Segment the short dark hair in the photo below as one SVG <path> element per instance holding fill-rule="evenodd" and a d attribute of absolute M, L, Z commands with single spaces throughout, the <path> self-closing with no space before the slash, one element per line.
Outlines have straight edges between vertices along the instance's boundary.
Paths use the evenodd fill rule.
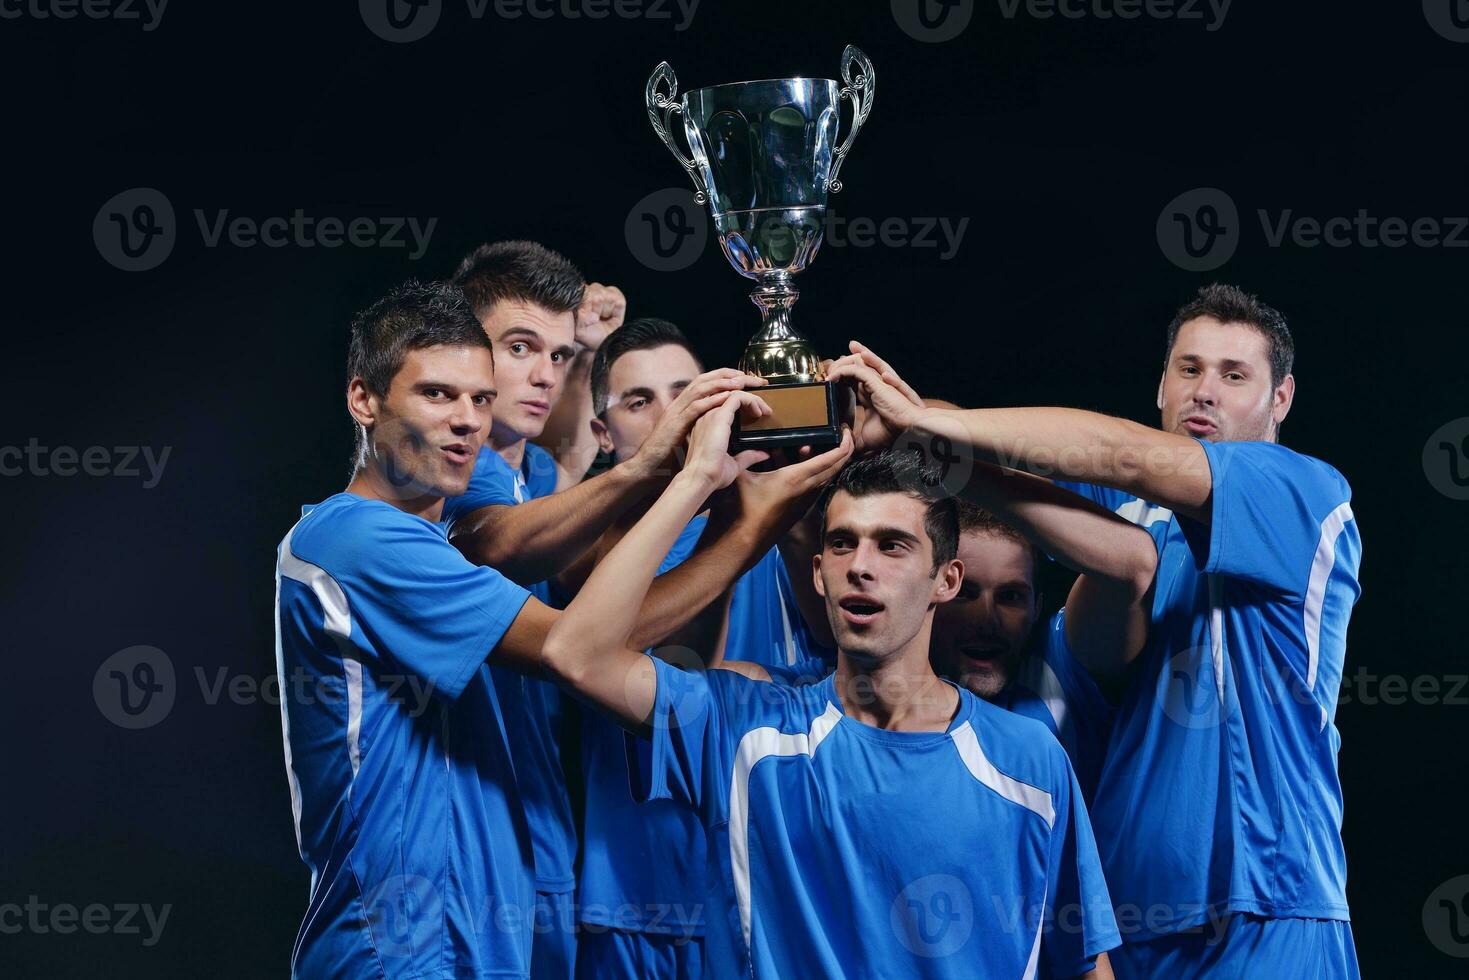
<path fill-rule="evenodd" d="M 1015 526 L 993 513 L 963 499 L 958 499 L 957 504 L 959 531 L 961 536 L 968 533 L 987 534 L 1007 538 L 1026 548 L 1030 553 L 1034 570 L 1040 567 L 1040 551 Z"/>
<path fill-rule="evenodd" d="M 701 363 L 689 340 L 679 327 L 669 321 L 651 317 L 635 318 L 610 334 L 598 349 L 592 361 L 590 381 L 594 413 L 600 417 L 607 409 L 610 395 L 609 388 L 610 369 L 617 359 L 628 353 L 670 345 L 679 346 L 687 350 L 697 363 Z"/>
<path fill-rule="evenodd" d="M 1292 370 L 1295 352 L 1293 339 L 1283 314 L 1236 286 L 1218 283 L 1213 283 L 1199 289 L 1197 295 L 1178 310 L 1168 327 L 1165 369 L 1170 360 L 1180 327 L 1187 321 L 1204 316 L 1212 317 L 1222 323 L 1236 323 L 1252 327 L 1265 337 L 1273 387 L 1277 387 Z"/>
<path fill-rule="evenodd" d="M 586 284 L 579 270 L 564 256 L 536 242 L 513 240 L 481 245 L 462 260 L 453 277 L 453 283 L 462 290 L 476 316 L 484 318 L 498 301 L 507 300 L 530 303 L 557 314 L 576 310 L 582 301 Z"/>
<path fill-rule="evenodd" d="M 928 503 L 924 529 L 933 544 L 933 571 L 956 557 L 959 533 L 958 512 L 955 499 L 944 492 L 938 472 L 915 452 L 889 449 L 846 466 L 827 489 L 821 501 L 823 536 L 831 499 L 840 491 L 854 497 L 893 493 L 900 493 Z"/>
<path fill-rule="evenodd" d="M 361 376 L 368 390 L 384 397 L 410 351 L 439 346 L 481 347 L 494 352 L 489 339 L 460 291 L 447 283 L 408 280 L 353 317 L 347 367 L 349 379 Z"/>

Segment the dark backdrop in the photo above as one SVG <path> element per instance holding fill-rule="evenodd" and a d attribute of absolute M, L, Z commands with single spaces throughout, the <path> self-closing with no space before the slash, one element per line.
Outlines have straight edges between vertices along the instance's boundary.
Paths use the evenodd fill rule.
<path fill-rule="evenodd" d="M 0 972 L 13 976 L 280 977 L 307 899 L 307 876 L 295 853 L 277 710 L 271 700 L 273 550 L 300 507 L 344 486 L 351 433 L 341 401 L 349 315 L 405 277 L 443 277 L 468 248 L 489 238 L 534 237 L 570 254 L 591 278 L 622 286 L 633 311 L 680 321 L 714 363 L 732 360 L 757 323 L 746 289 L 710 241 L 665 273 L 641 214 L 667 218 L 667 201 L 636 207 L 647 195 L 686 183 L 648 126 L 641 93 L 650 69 L 667 58 L 687 88 L 726 80 L 835 73 L 844 43 L 863 46 L 879 70 L 876 107 L 845 168 L 839 213 L 894 228 L 886 243 L 832 242 L 802 279 L 798 323 L 829 354 L 855 335 L 890 357 L 921 391 L 972 405 L 1065 403 L 1152 421 L 1163 328 L 1175 306 L 1215 277 L 1245 285 L 1288 313 L 1299 344 L 1297 401 L 1283 439 L 1346 473 L 1365 540 L 1364 595 L 1352 622 L 1341 756 L 1354 925 L 1365 974 L 1457 975 L 1469 946 L 1438 900 L 1463 898 L 1469 859 L 1462 832 L 1466 704 L 1462 592 L 1468 491 L 1455 482 L 1464 421 L 1466 262 L 1465 103 L 1469 50 L 1446 2 L 1337 8 L 1237 0 L 1223 17 L 1180 0 L 1172 16 L 1106 17 L 1110 0 L 1074 19 L 998 0 L 958 2 L 930 32 L 913 5 L 703 1 L 684 31 L 677 7 L 647 2 L 640 17 L 571 18 L 597 1 L 558 0 L 550 18 L 509 17 L 446 0 L 430 33 L 408 44 L 383 40 L 383 5 L 174 4 L 155 23 L 141 6 L 102 19 L 4 0 L 0 45 L 5 110 L 3 439 L 37 458 L 4 477 L 5 793 L 0 903 L 106 908 L 115 928 L 129 903 L 171 908 L 161 934 L 56 929 L 0 920 Z M 409 247 L 209 244 L 198 222 L 290 215 L 369 219 L 380 236 L 399 218 L 437 219 L 422 256 Z M 1445 242 L 1373 247 L 1370 228 L 1338 246 L 1270 240 L 1278 221 L 1359 214 L 1437 221 Z M 127 728 L 103 661 L 138 645 L 157 649 L 173 669 L 172 705 L 145 728 Z M 900 241 L 936 218 L 967 222 L 955 249 Z M 61 447 L 106 449 L 105 475 L 69 475 Z M 128 474 L 128 446 L 170 453 L 158 481 Z M 124 257 L 118 222 L 131 223 L 138 260 Z M 1198 258 L 1179 250 L 1189 221 Z"/>

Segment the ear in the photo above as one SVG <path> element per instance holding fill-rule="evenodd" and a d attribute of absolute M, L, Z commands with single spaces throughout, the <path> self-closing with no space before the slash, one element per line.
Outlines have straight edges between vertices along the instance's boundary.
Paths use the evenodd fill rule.
<path fill-rule="evenodd" d="M 1277 427 L 1283 422 L 1289 412 L 1293 402 L 1295 384 L 1293 375 L 1287 375 L 1273 392 L 1272 399 L 1272 418 Z"/>
<path fill-rule="evenodd" d="M 609 455 L 613 453 L 614 447 L 605 422 L 599 418 L 593 417 L 589 423 L 593 434 L 601 451 Z"/>
<path fill-rule="evenodd" d="M 940 570 L 935 580 L 935 586 L 932 602 L 937 603 L 944 603 L 950 601 L 956 596 L 962 585 L 964 572 L 964 566 L 962 560 L 955 558 L 947 562 Z"/>
<path fill-rule="evenodd" d="M 1160 377 L 1156 395 L 1156 407 L 1162 412 L 1164 405 L 1164 387 L 1166 379 L 1166 370 Z"/>
<path fill-rule="evenodd" d="M 816 594 L 824 600 L 826 596 L 823 578 L 821 574 L 821 568 L 822 556 L 819 551 L 812 555 L 813 571 L 813 581 Z"/>
<path fill-rule="evenodd" d="M 363 378 L 356 376 L 350 380 L 347 392 L 347 406 L 350 413 L 359 426 L 370 431 L 376 422 L 381 412 L 381 400 L 374 394 L 369 391 Z"/>

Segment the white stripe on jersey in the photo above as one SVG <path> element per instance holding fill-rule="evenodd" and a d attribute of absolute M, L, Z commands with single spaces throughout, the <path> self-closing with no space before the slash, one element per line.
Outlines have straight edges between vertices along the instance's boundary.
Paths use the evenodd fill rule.
<path fill-rule="evenodd" d="M 809 722 L 810 733 L 785 734 L 772 727 L 752 729 L 741 738 L 736 754 L 729 801 L 729 831 L 732 873 L 745 944 L 748 951 L 751 941 L 751 892 L 748 831 L 749 781 L 753 767 L 764 758 L 804 755 L 814 758 L 815 751 L 841 719 L 841 711 L 828 701 L 826 711 Z"/>

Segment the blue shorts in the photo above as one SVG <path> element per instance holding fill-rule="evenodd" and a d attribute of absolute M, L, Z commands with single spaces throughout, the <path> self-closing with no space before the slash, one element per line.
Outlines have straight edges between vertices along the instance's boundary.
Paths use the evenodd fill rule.
<path fill-rule="evenodd" d="M 1126 943 L 1108 953 L 1117 980 L 1264 980 L 1268 978 L 1324 980 L 1358 980 L 1360 975 L 1349 921 L 1293 918 L 1266 918 L 1237 912 L 1218 924 L 1208 923 L 1195 930 L 1141 942 Z"/>
<path fill-rule="evenodd" d="M 534 980 L 572 980 L 577 949 L 574 891 L 548 893 L 537 891 L 533 931 L 530 977 Z"/>
<path fill-rule="evenodd" d="M 576 980 L 700 980 L 703 968 L 703 937 L 620 931 L 604 927 L 584 927 L 580 938 L 576 967 Z"/>

